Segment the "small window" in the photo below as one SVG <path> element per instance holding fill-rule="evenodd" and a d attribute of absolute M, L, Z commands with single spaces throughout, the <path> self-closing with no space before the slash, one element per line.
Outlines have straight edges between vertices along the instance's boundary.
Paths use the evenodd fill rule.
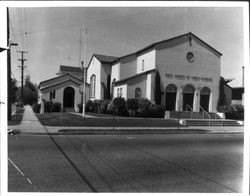
<path fill-rule="evenodd" d="M 51 91 L 50 92 L 50 100 L 55 99 L 55 90 Z"/>
<path fill-rule="evenodd" d="M 144 71 L 144 58 L 142 61 L 142 71 Z"/>

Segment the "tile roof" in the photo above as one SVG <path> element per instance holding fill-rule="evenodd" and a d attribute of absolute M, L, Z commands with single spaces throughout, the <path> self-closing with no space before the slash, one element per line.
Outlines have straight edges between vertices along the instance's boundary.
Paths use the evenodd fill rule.
<path fill-rule="evenodd" d="M 79 73 L 80 72 L 81 73 L 85 72 L 79 67 L 74 67 L 70 66 L 60 65 L 60 67 L 59 71 L 64 72 L 75 72 Z"/>
<path fill-rule="evenodd" d="M 118 57 L 110 56 L 103 55 L 97 54 L 93 54 L 93 56 L 95 56 L 100 62 L 107 63 L 111 63 L 116 60 L 118 59 Z"/>

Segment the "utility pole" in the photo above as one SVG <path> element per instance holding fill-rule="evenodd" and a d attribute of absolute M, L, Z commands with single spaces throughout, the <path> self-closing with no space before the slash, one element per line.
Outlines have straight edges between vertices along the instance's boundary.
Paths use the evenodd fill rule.
<path fill-rule="evenodd" d="M 7 77 L 8 87 L 7 85 L 8 96 L 7 101 L 8 99 L 8 120 L 9 120 L 13 119 L 11 117 L 12 113 L 11 102 L 11 57 L 10 50 L 11 49 L 7 50 Z M 9 9 L 7 6 L 7 43 L 8 47 L 10 43 L 10 36 L 9 19 Z"/>
<path fill-rule="evenodd" d="M 12 119 L 12 115 L 11 98 L 11 90 L 12 92 L 11 85 L 11 54 L 11 46 L 15 46 L 19 45 L 16 43 L 12 43 L 10 40 L 10 33 L 9 16 L 9 9 L 7 6 L 7 47 L 8 45 L 7 52 L 7 80 L 8 84 L 7 88 L 8 94 L 8 107 L 7 105 L 8 111 L 8 120 L 10 120 Z M 5 48 L 1 48 L 1 50 L 5 50 Z"/>
<path fill-rule="evenodd" d="M 81 63 L 81 51 L 82 37 L 82 29 L 80 29 L 80 41 L 79 39 L 80 46 L 79 51 L 80 49 L 79 54 L 79 66 L 81 67 L 82 66 Z"/>
<path fill-rule="evenodd" d="M 86 76 L 87 78 L 86 69 L 86 65 L 87 59 L 86 61 L 87 56 L 86 58 L 87 54 L 87 27 L 85 30 L 85 44 L 84 59 L 84 64 L 82 70 L 83 68 L 84 73 L 83 88 L 83 105 L 82 112 L 82 116 L 85 117 L 85 110 L 86 94 Z"/>
<path fill-rule="evenodd" d="M 24 67 L 27 67 L 25 66 L 24 65 L 24 61 L 28 60 L 26 59 L 24 59 L 24 53 L 28 53 L 29 52 L 21 51 L 16 51 L 21 53 L 21 59 L 17 59 L 21 61 L 21 66 L 18 67 L 21 67 L 21 99 L 23 103 L 23 75 Z"/>

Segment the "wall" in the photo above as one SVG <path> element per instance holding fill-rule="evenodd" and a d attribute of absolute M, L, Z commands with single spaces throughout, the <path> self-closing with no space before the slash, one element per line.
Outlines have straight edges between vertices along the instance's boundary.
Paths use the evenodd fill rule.
<path fill-rule="evenodd" d="M 114 79 L 117 81 L 120 80 L 120 63 L 115 63 L 117 64 L 113 64 L 111 68 L 111 84 Z"/>
<path fill-rule="evenodd" d="M 145 72 L 151 70 L 151 69 L 155 69 L 156 59 L 156 51 L 155 49 L 151 50 L 153 49 L 146 51 L 138 56 L 137 59 L 137 68 L 136 72 L 139 73 Z M 142 70 L 142 63 L 144 59 L 144 70 Z"/>
<path fill-rule="evenodd" d="M 132 55 L 131 55 L 124 57 L 120 60 L 120 79 L 123 79 L 131 76 L 136 74 L 137 72 L 136 73 L 136 68 L 137 58 L 135 54 L 134 54 Z"/>
<path fill-rule="evenodd" d="M 125 98 L 126 101 L 127 97 L 127 84 L 122 84 L 124 85 L 118 85 L 114 87 L 114 98 L 118 97 L 117 91 L 119 87 L 120 90 L 122 87 L 122 96 L 121 97 Z"/>
<path fill-rule="evenodd" d="M 90 83 L 90 79 L 93 74 L 97 75 L 96 76 L 96 80 L 95 97 L 93 98 L 89 98 L 92 100 L 97 99 L 101 99 L 101 64 L 99 60 L 97 58 L 93 57 L 89 65 L 87 72 L 87 83 L 91 84 Z"/>
<path fill-rule="evenodd" d="M 170 41 L 166 44 L 167 43 L 158 44 L 156 52 L 156 67 L 159 71 L 163 84 L 162 91 L 165 92 L 165 89 L 168 84 L 175 84 L 178 88 L 182 88 L 187 84 L 191 84 L 197 89 L 201 88 L 206 86 L 210 88 L 212 92 L 211 98 L 213 103 L 211 107 L 211 111 L 217 111 L 217 104 L 219 96 L 219 90 L 220 68 L 220 57 L 212 52 L 212 51 L 202 44 L 197 40 L 193 38 L 191 43 L 192 45 L 189 44 L 188 37 L 177 39 Z M 194 62 L 189 62 L 186 58 L 186 54 L 191 51 L 194 55 Z M 162 104 L 165 105 L 165 94 L 162 97 Z"/>

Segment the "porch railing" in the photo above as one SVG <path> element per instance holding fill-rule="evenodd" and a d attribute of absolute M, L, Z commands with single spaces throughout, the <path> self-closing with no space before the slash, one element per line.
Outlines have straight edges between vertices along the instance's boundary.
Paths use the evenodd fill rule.
<path fill-rule="evenodd" d="M 211 118 L 210 114 L 206 111 L 205 110 L 203 107 L 199 106 L 199 107 L 202 111 L 203 115 L 203 119 L 205 119 L 205 114 L 208 116 L 209 120 L 209 127 L 211 124 Z"/>
<path fill-rule="evenodd" d="M 191 113 L 190 116 L 191 114 L 190 118 L 193 119 L 193 110 L 191 106 L 187 104 L 186 104 L 185 108 L 186 112 L 186 115 L 189 110 L 188 110 L 189 108 Z"/>

